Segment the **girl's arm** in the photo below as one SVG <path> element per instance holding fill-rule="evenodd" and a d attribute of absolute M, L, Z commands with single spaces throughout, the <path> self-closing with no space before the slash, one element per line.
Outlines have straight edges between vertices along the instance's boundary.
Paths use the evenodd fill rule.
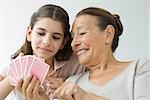
<path fill-rule="evenodd" d="M 7 77 L 5 79 L 4 77 L 0 75 L 0 100 L 4 100 L 14 88 L 12 85 L 11 86 Z"/>
<path fill-rule="evenodd" d="M 22 79 L 18 81 L 15 88 L 19 91 L 20 91 L 20 94 L 21 92 L 23 96 L 24 94 L 25 100 L 49 100 L 48 94 L 47 96 L 44 90 L 40 85 L 40 83 L 38 79 L 34 76 L 32 75 L 28 75 L 24 80 Z"/>

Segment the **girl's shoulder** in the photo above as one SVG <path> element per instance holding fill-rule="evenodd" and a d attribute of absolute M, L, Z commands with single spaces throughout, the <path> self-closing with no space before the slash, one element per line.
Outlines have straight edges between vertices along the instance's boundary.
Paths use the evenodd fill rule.
<path fill-rule="evenodd" d="M 6 77 L 7 76 L 7 72 L 9 68 L 9 64 L 11 63 L 11 59 L 7 59 L 1 66 L 0 64 L 0 75 L 3 75 L 1 76 Z"/>
<path fill-rule="evenodd" d="M 76 54 L 72 53 L 71 57 L 70 57 L 69 61 L 78 61 L 78 58 Z"/>

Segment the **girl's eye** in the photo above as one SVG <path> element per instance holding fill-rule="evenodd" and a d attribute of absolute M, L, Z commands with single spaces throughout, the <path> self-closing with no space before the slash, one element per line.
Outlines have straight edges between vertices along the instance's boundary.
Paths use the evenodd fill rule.
<path fill-rule="evenodd" d="M 52 35 L 53 39 L 57 40 L 61 39 L 62 36 L 60 35 L 53 35 L 53 37 Z"/>
<path fill-rule="evenodd" d="M 61 38 L 57 36 L 53 36 L 54 39 L 59 40 Z"/>
<path fill-rule="evenodd" d="M 63 36 L 63 35 L 59 33 L 54 33 L 52 36 L 53 39 L 55 40 L 59 40 L 64 37 Z"/>
<path fill-rule="evenodd" d="M 37 32 L 38 34 L 42 36 L 46 34 L 43 32 Z"/>

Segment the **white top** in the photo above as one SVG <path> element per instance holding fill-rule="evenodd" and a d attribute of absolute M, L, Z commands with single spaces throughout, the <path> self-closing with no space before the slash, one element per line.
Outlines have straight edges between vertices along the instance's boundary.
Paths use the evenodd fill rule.
<path fill-rule="evenodd" d="M 11 93 L 10 91 L 10 94 L 4 99 L 7 100 L 23 100 L 23 97 L 20 93 L 20 92 L 14 89 Z M 8 61 L 1 66 L 0 67 L 0 76 L 1 74 L 4 78 L 5 77 L 7 76 L 7 72 L 9 68 L 8 68 L 11 61 L 10 59 L 8 60 L 6 60 Z"/>
<path fill-rule="evenodd" d="M 103 96 L 110 99 L 111 100 L 150 100 L 150 63 L 149 61 L 145 59 L 146 60 L 142 59 L 144 60 L 137 60 L 133 62 L 121 73 L 116 77 L 111 80 L 104 85 L 102 86 L 96 85 L 94 84 L 89 81 L 89 72 L 86 72 L 82 74 L 78 75 L 71 76 L 67 81 L 75 82 L 77 84 L 84 90 L 88 92 L 94 93 L 95 94 L 99 96 Z"/>

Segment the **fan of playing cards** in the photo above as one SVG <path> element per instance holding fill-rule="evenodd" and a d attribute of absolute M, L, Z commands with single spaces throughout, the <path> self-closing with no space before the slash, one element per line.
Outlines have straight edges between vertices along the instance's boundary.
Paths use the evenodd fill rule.
<path fill-rule="evenodd" d="M 29 73 L 36 76 L 40 82 L 40 84 L 41 86 L 47 74 L 49 67 L 49 65 L 47 64 L 41 59 L 31 55 L 25 55 L 27 56 L 20 57 L 13 60 L 10 64 L 10 66 L 7 74 L 11 85 L 15 86 L 17 81 L 26 76 L 27 76 L 28 72 Z"/>

